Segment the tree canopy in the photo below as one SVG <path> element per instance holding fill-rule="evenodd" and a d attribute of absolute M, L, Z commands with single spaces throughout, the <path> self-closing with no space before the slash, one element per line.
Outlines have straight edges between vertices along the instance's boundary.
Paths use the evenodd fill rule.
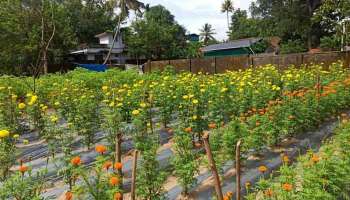
<path fill-rule="evenodd" d="M 164 7 L 160 5 L 152 7 L 145 11 L 144 16 L 136 21 L 133 22 L 130 28 L 130 33 L 127 37 L 128 50 L 131 55 L 136 58 L 159 59 L 166 59 L 177 58 L 183 56 L 183 51 L 186 45 L 185 28 L 180 25 L 176 22 L 174 16 Z"/>

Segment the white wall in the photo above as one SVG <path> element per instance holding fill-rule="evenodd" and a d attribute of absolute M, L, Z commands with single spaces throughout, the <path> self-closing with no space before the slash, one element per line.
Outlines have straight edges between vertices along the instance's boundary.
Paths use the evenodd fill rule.
<path fill-rule="evenodd" d="M 110 47 L 112 44 L 113 40 L 113 36 L 112 34 L 108 34 L 108 35 L 103 36 L 99 38 L 100 42 L 100 44 L 102 44 L 106 45 Z M 124 45 L 122 40 L 122 36 L 120 35 L 119 35 L 117 40 L 114 45 L 114 48 L 124 48 Z"/>

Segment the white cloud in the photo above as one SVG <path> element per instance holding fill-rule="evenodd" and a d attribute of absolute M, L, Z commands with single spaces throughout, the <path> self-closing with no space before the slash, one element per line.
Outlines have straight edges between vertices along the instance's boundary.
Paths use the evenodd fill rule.
<path fill-rule="evenodd" d="M 221 5 L 224 0 L 140 0 L 143 2 L 152 6 L 160 4 L 166 7 L 175 17 L 175 19 L 189 31 L 192 33 L 199 33 L 199 29 L 206 23 L 211 24 L 214 28 L 216 33 L 215 37 L 220 40 L 227 39 L 227 23 L 226 14 L 221 13 Z M 235 8 L 239 8 L 247 10 L 249 9 L 249 6 L 252 0 L 233 0 Z"/>

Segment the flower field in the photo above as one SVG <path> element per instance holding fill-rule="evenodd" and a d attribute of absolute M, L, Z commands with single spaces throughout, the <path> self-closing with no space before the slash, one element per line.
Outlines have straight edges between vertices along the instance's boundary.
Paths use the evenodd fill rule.
<path fill-rule="evenodd" d="M 343 122 L 338 129 L 333 139 L 322 146 L 320 152 L 316 153 L 309 151 L 306 155 L 299 157 L 297 164 L 293 166 L 288 165 L 287 161 L 279 170 L 280 175 L 275 179 L 261 179 L 256 187 L 256 191 L 248 195 L 247 199 L 331 199 L 348 199 L 350 194 L 349 175 L 350 170 L 349 141 L 349 122 Z"/>
<path fill-rule="evenodd" d="M 137 170 L 133 170 L 135 185 L 130 186 L 135 190 L 136 199 L 167 199 L 165 185 L 170 174 L 176 178 L 176 184 L 181 186 L 183 196 L 187 196 L 195 186 L 200 169 L 208 166 L 208 161 L 202 150 L 204 133 L 208 133 L 210 147 L 219 172 L 228 160 L 234 160 L 236 142 L 243 140 L 242 153 L 244 159 L 247 152 L 259 153 L 263 147 L 278 145 L 283 139 L 316 128 L 323 122 L 347 109 L 350 104 L 350 72 L 339 63 L 335 63 L 326 69 L 321 66 L 316 66 L 297 68 L 293 67 L 280 72 L 275 66 L 269 65 L 263 67 L 214 75 L 184 73 L 176 74 L 170 67 L 164 71 L 141 75 L 131 71 L 109 70 L 103 73 L 94 73 L 82 70 L 77 70 L 64 74 L 47 75 L 36 79 L 25 77 L 14 77 L 4 76 L 0 78 L 0 199 L 15 199 L 19 200 L 40 199 L 51 199 L 44 194 L 47 190 L 58 185 L 49 181 L 53 170 L 58 178 L 55 182 L 59 182 L 67 188 L 64 194 L 64 199 L 92 199 L 96 200 L 117 199 L 133 199 L 126 184 L 130 179 L 130 174 L 126 173 L 125 159 L 128 153 L 125 149 L 126 142 L 132 141 L 131 149 L 139 151 Z M 173 154 L 164 168 L 157 157 L 164 146 L 160 141 L 160 134 L 163 130 L 172 138 L 168 144 Z M 38 143 L 47 145 L 47 152 L 43 154 L 27 156 L 23 153 Z M 273 189 L 274 194 L 285 193 L 276 191 L 272 184 L 264 183 L 262 190 Z M 35 158 L 44 157 L 46 165 L 38 168 Z M 92 162 L 88 162 L 82 154 L 93 150 Z M 285 190 L 294 190 L 294 182 L 289 182 Z M 231 192 L 224 195 L 223 199 L 232 199 Z M 37 139 L 32 141 L 27 135 L 35 135 Z M 84 148 L 77 150 L 77 143 Z M 255 199 L 250 193 L 247 198 Z"/>

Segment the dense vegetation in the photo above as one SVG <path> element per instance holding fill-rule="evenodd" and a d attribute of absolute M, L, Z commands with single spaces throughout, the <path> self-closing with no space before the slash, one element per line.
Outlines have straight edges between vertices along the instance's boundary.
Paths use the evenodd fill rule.
<path fill-rule="evenodd" d="M 346 114 L 343 114 L 344 122 L 337 130 L 333 139 L 323 145 L 320 151 L 317 153 L 310 151 L 305 156 L 300 156 L 297 163 L 289 166 L 287 161 L 279 170 L 279 175 L 277 178 L 261 179 L 251 194 L 248 195 L 246 199 L 252 200 L 255 199 L 279 199 L 283 200 L 290 199 L 349 199 L 350 189 L 349 178 L 350 166 L 350 147 L 349 143 L 350 139 L 350 127 Z"/>
<path fill-rule="evenodd" d="M 47 186 L 44 181 L 36 182 L 44 178 L 50 169 L 31 169 L 30 158 L 22 158 L 19 162 L 13 155 L 19 151 L 18 145 L 30 145 L 24 138 L 26 134 L 35 132 L 48 146 L 47 163 L 59 163 L 59 173 L 70 189 L 67 195 L 73 195 L 81 198 L 108 199 L 113 198 L 118 199 L 123 193 L 122 154 L 119 148 L 125 138 L 132 138 L 142 158 L 137 175 L 137 195 L 142 199 L 156 199 L 165 197 L 163 185 L 168 173 L 161 168 L 157 159 L 157 150 L 160 145 L 158 132 L 161 127 L 174 135 L 173 156 L 171 162 L 176 176 L 185 193 L 195 185 L 199 167 L 205 163 L 205 159 L 192 149 L 201 147 L 201 138 L 204 131 L 211 131 L 210 144 L 219 168 L 228 160 L 233 157 L 235 141 L 244 138 L 243 151 L 254 149 L 258 152 L 263 146 L 277 144 L 285 137 L 313 128 L 329 117 L 348 107 L 350 100 L 349 83 L 349 72 L 336 62 L 326 70 L 319 66 L 298 69 L 292 68 L 281 72 L 271 65 L 259 68 L 214 75 L 184 73 L 175 74 L 171 68 L 163 72 L 141 75 L 136 73 L 113 70 L 98 74 L 82 70 L 78 70 L 65 74 L 43 76 L 34 83 L 32 78 L 3 76 L 0 80 L 0 95 L 1 99 L 0 114 L 1 119 L 0 136 L 0 149 L 1 179 L 6 187 L 19 188 L 15 190 L 0 190 L 0 196 L 7 198 L 22 194 L 31 199 L 41 199 L 40 195 Z M 84 161 L 74 149 L 73 143 L 77 140 L 82 141 L 88 149 L 95 147 L 95 151 L 99 154 L 89 169 L 83 168 Z M 96 134 L 99 130 L 103 130 L 106 143 L 95 145 Z M 60 151 L 64 156 L 56 158 Z"/>

